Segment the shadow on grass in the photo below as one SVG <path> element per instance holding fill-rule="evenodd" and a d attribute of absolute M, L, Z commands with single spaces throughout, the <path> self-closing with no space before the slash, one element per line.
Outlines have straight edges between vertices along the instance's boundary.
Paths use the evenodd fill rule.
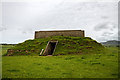
<path fill-rule="evenodd" d="M 6 71 L 13 72 L 19 72 L 21 70 L 17 70 L 13 69 L 12 70 L 8 70 Z"/>

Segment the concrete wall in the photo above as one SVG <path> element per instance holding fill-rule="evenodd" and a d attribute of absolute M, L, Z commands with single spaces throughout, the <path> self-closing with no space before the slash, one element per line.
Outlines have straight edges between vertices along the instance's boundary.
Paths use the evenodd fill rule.
<path fill-rule="evenodd" d="M 44 38 L 52 36 L 68 36 L 81 37 L 85 37 L 85 34 L 83 30 L 60 30 L 58 31 L 35 31 L 35 39 L 38 38 Z"/>

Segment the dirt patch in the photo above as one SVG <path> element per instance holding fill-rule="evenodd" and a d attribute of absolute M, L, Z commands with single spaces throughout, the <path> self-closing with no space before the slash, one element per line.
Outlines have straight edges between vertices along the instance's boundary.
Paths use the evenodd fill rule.
<path fill-rule="evenodd" d="M 5 56 L 9 56 L 13 55 L 14 51 L 15 50 L 9 49 L 8 49 L 7 53 L 9 53 Z"/>
<path fill-rule="evenodd" d="M 46 55 L 49 56 L 53 56 L 51 55 Z"/>
<path fill-rule="evenodd" d="M 72 46 L 69 46 L 67 47 L 71 49 L 76 48 Z"/>
<path fill-rule="evenodd" d="M 90 47 L 86 47 L 86 49 L 90 49 L 94 47 L 88 46 Z"/>
<path fill-rule="evenodd" d="M 81 52 L 68 52 L 68 54 L 84 54 Z"/>

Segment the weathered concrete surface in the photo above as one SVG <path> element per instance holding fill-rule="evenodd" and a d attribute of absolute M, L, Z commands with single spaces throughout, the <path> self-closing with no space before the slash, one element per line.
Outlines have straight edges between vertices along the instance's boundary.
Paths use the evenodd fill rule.
<path fill-rule="evenodd" d="M 80 37 L 85 37 L 85 35 L 84 30 L 59 30 L 57 31 L 35 31 L 35 39 L 38 38 L 44 38 L 52 36 L 67 36 Z"/>

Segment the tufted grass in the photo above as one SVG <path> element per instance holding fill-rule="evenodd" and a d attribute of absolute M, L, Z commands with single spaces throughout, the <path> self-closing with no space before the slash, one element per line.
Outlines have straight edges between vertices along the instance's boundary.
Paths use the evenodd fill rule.
<path fill-rule="evenodd" d="M 118 76 L 118 49 L 115 47 L 111 47 L 109 48 L 105 48 L 104 55 L 103 53 L 95 54 L 90 53 L 88 54 L 80 54 L 72 55 L 74 54 L 69 55 L 51 56 L 3 56 L 2 59 L 2 77 L 5 78 L 117 78 Z"/>
<path fill-rule="evenodd" d="M 104 48 L 101 44 L 94 40 L 89 37 L 78 37 L 62 36 L 52 36 L 54 37 L 43 38 L 39 39 L 27 40 L 23 42 L 18 44 L 14 47 L 10 48 L 13 49 L 15 52 L 11 55 L 15 56 L 22 55 L 20 56 L 24 55 L 37 56 L 40 54 L 41 50 L 46 48 L 48 41 L 53 40 L 57 40 L 58 42 L 58 44 L 57 44 L 55 52 L 54 51 L 53 55 L 60 55 L 75 54 L 80 54 L 95 53 L 99 53 L 103 52 Z M 26 51 L 27 49 L 27 53 Z"/>

